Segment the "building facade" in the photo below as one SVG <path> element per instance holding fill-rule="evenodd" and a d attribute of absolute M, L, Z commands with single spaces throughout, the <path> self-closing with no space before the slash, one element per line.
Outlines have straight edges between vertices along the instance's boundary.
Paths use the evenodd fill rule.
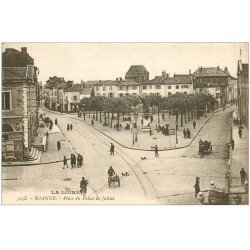
<path fill-rule="evenodd" d="M 230 76 L 228 72 L 226 73 L 218 66 L 219 67 L 215 67 L 205 68 L 201 67 L 196 70 L 193 75 L 194 77 L 194 88 L 195 92 L 199 92 L 204 91 L 209 92 L 211 95 L 215 97 L 217 106 L 222 106 L 226 105 L 227 102 L 228 104 L 228 85 L 231 77 Z"/>
<path fill-rule="evenodd" d="M 5 50 L 2 54 L 2 101 L 2 158 L 4 161 L 11 160 L 19 160 L 17 161 L 27 160 L 29 150 L 32 146 L 36 136 L 37 136 L 38 120 L 39 96 L 39 85 L 37 80 L 38 68 L 34 66 L 34 62 L 27 52 L 27 48 L 23 48 L 19 51 L 10 48 Z"/>
<path fill-rule="evenodd" d="M 243 120 L 243 121 L 246 125 L 248 127 L 248 115 L 249 95 L 249 77 L 248 72 L 249 68 L 248 64 L 244 64 L 240 61 L 238 61 L 237 74 L 238 82 L 237 80 L 238 96 L 238 108 L 240 115 L 240 116 Z"/>

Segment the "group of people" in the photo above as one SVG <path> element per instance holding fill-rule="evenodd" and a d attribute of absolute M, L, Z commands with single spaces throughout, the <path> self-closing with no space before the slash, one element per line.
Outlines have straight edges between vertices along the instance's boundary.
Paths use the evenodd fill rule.
<path fill-rule="evenodd" d="M 190 139 L 191 137 L 191 131 L 187 128 L 186 130 L 184 127 L 183 132 L 184 139 L 185 138 Z"/>
<path fill-rule="evenodd" d="M 169 125 L 167 124 L 162 126 L 160 125 L 157 126 L 156 124 L 156 129 L 158 132 L 159 133 L 161 131 L 163 135 L 168 136 L 170 135 Z"/>
<path fill-rule="evenodd" d="M 71 169 L 75 168 L 78 167 L 76 168 L 81 168 L 83 164 L 83 156 L 80 154 L 78 154 L 76 158 L 75 154 L 71 154 L 70 162 L 71 164 Z M 63 169 L 64 169 L 66 165 L 68 169 L 69 166 L 68 165 L 66 156 L 64 156 L 63 163 Z"/>
<path fill-rule="evenodd" d="M 71 124 L 67 124 L 67 130 L 70 131 L 71 130 L 72 132 L 73 128 L 73 125 Z"/>
<path fill-rule="evenodd" d="M 233 122 L 234 126 L 240 126 L 241 128 L 242 124 L 242 119 L 240 118 L 241 119 L 235 118 L 234 117 Z"/>

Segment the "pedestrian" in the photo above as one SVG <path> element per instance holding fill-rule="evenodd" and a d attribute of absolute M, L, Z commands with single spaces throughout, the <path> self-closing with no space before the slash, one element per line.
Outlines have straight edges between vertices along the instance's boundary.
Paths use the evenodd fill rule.
<path fill-rule="evenodd" d="M 155 157 L 159 157 L 158 148 L 158 146 L 156 144 L 154 148 L 155 148 Z"/>
<path fill-rule="evenodd" d="M 68 169 L 67 159 L 65 155 L 64 157 L 63 162 L 64 167 L 63 165 L 63 169 L 65 168 L 65 164 L 66 165 Z"/>
<path fill-rule="evenodd" d="M 74 163 L 73 154 L 71 154 L 71 169 L 73 169 Z"/>
<path fill-rule="evenodd" d="M 240 138 L 242 138 L 242 128 L 240 126 L 238 132 Z"/>
<path fill-rule="evenodd" d="M 143 119 L 141 119 L 141 124 L 143 127 Z"/>
<path fill-rule="evenodd" d="M 83 157 L 84 156 L 80 155 L 79 163 L 79 167 L 82 167 L 83 161 Z"/>
<path fill-rule="evenodd" d="M 76 168 L 76 157 L 73 153 L 72 158 L 73 156 L 73 167 Z"/>
<path fill-rule="evenodd" d="M 55 125 L 58 125 L 57 118 L 55 118 Z"/>
<path fill-rule="evenodd" d="M 234 145 L 235 143 L 232 137 L 231 139 L 231 147 L 233 151 L 234 149 Z"/>
<path fill-rule="evenodd" d="M 67 129 L 69 132 L 70 128 L 70 125 L 68 123 L 67 125 Z"/>
<path fill-rule="evenodd" d="M 82 179 L 80 183 L 80 191 L 81 195 L 85 196 L 87 192 L 87 188 L 88 182 L 83 176 Z"/>
<path fill-rule="evenodd" d="M 153 115 L 151 115 L 150 118 L 151 124 L 153 121 Z"/>
<path fill-rule="evenodd" d="M 195 184 L 193 188 L 195 188 L 195 196 L 197 196 L 197 195 L 200 191 L 200 180 L 199 182 L 200 178 L 198 177 L 196 177 L 196 181 Z"/>
<path fill-rule="evenodd" d="M 152 136 L 152 129 L 150 125 L 149 136 Z"/>
<path fill-rule="evenodd" d="M 46 135 L 48 139 L 49 134 L 47 130 Z"/>
<path fill-rule="evenodd" d="M 71 123 L 70 128 L 71 132 L 73 129 L 73 125 Z"/>
<path fill-rule="evenodd" d="M 94 126 L 94 120 L 92 118 L 91 123 L 91 125 Z"/>
<path fill-rule="evenodd" d="M 242 119 L 240 117 L 239 122 L 239 126 L 242 127 Z"/>
<path fill-rule="evenodd" d="M 186 131 L 184 127 L 183 131 L 183 135 L 185 139 L 186 138 L 186 134 L 187 136 Z"/>
<path fill-rule="evenodd" d="M 194 119 L 193 123 L 193 127 L 195 130 L 196 126 L 196 121 Z"/>
<path fill-rule="evenodd" d="M 59 151 L 61 149 L 61 145 L 60 141 L 57 141 L 57 150 Z"/>
<path fill-rule="evenodd" d="M 168 137 L 169 135 L 169 125 L 166 125 L 166 127 L 165 132 Z"/>
<path fill-rule="evenodd" d="M 244 185 L 246 180 L 247 180 L 247 175 L 245 170 L 244 169 L 243 167 L 240 172 L 241 180 L 241 184 Z"/>
<path fill-rule="evenodd" d="M 186 135 L 188 139 L 190 138 L 191 134 L 190 130 L 187 128 L 186 131 Z"/>
<path fill-rule="evenodd" d="M 114 145 L 115 144 L 111 143 L 110 150 L 110 155 L 114 155 Z"/>
<path fill-rule="evenodd" d="M 108 176 L 111 177 L 116 174 L 115 173 L 115 172 L 113 168 L 112 167 L 111 165 L 108 171 Z"/>

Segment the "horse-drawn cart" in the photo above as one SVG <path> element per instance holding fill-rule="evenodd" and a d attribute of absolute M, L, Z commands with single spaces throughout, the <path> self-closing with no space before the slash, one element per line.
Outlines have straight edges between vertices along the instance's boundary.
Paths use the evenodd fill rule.
<path fill-rule="evenodd" d="M 110 176 L 109 175 L 108 180 L 109 187 L 111 187 L 111 182 L 113 184 L 117 183 L 120 188 L 120 179 L 118 175 L 116 174 L 112 175 L 114 176 Z"/>

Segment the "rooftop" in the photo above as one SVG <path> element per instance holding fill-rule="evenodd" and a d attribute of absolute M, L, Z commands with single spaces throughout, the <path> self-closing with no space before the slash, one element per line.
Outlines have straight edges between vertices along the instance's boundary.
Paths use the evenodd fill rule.
<path fill-rule="evenodd" d="M 130 67 L 128 71 L 127 70 L 126 76 L 134 75 L 139 73 L 140 74 L 149 73 L 146 69 L 144 65 L 133 65 L 131 66 Z"/>
<path fill-rule="evenodd" d="M 29 65 L 26 67 L 3 67 L 2 70 L 2 80 L 24 80 L 29 79 L 34 80 L 34 67 L 33 65 Z"/>
<path fill-rule="evenodd" d="M 205 68 L 201 67 L 196 70 L 193 74 L 195 77 L 204 77 L 209 76 L 209 77 L 213 76 L 213 77 L 217 76 L 222 77 L 226 77 L 229 75 L 227 74 L 223 71 L 223 70 L 219 68 L 219 66 L 217 67 L 209 67 Z"/>

